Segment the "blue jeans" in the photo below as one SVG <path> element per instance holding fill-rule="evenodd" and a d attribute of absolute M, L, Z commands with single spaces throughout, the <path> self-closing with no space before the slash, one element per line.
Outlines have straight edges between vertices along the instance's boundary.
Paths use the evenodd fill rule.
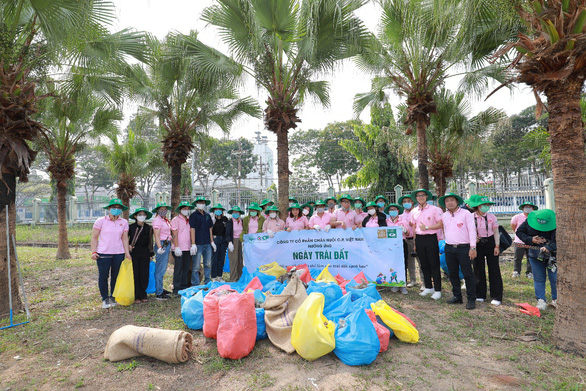
<path fill-rule="evenodd" d="M 541 299 L 546 301 L 545 292 L 546 278 L 546 274 L 550 281 L 552 300 L 557 300 L 557 270 L 554 272 L 547 268 L 547 263 L 540 261 L 535 258 L 529 257 L 530 262 L 533 275 L 534 288 L 536 297 L 538 300 Z"/>
<path fill-rule="evenodd" d="M 100 253 L 97 260 L 97 264 L 99 275 L 98 280 L 98 284 L 102 300 L 104 300 L 111 296 L 114 291 L 117 278 L 121 264 L 125 258 L 125 254 L 104 254 Z M 108 291 L 108 278 L 110 274 L 110 294 Z"/>
<path fill-rule="evenodd" d="M 155 258 L 155 281 L 156 295 L 161 295 L 163 292 L 163 278 L 166 272 L 168 263 L 171 245 L 170 244 L 165 247 L 165 251 L 163 254 L 159 254 L 157 245 L 155 243 L 154 250 L 156 255 Z"/>
<path fill-rule="evenodd" d="M 199 285 L 199 275 L 200 261 L 203 257 L 204 271 L 204 285 L 211 281 L 211 265 L 212 249 L 211 244 L 203 244 L 201 245 L 197 245 L 197 252 L 193 260 L 192 272 L 191 283 L 193 287 Z"/>

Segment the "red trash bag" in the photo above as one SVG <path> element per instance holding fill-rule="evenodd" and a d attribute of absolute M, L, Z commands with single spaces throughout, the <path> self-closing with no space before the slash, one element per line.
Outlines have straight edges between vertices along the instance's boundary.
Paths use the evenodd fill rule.
<path fill-rule="evenodd" d="M 337 280 L 338 285 L 340 285 L 344 282 L 346 281 L 339 273 L 335 276 L 336 282 Z"/>
<path fill-rule="evenodd" d="M 366 312 L 373 324 L 377 333 L 380 343 L 380 348 L 379 352 L 383 352 L 387 350 L 389 345 L 390 337 L 390 332 L 387 328 L 377 322 L 376 316 L 372 310 L 365 309 Z"/>
<path fill-rule="evenodd" d="M 235 292 L 235 290 L 231 289 L 229 285 L 224 285 L 210 291 L 204 298 L 203 303 L 204 322 L 203 327 L 203 332 L 206 337 L 215 339 L 217 335 L 218 321 L 219 323 L 218 312 L 218 302 L 220 298 Z"/>
<path fill-rule="evenodd" d="M 263 288 L 263 286 L 258 276 L 255 276 L 250 282 L 244 289 L 243 292 L 247 292 L 257 290 L 262 290 Z"/>
<path fill-rule="evenodd" d="M 257 328 L 256 313 L 254 301 L 254 296 L 251 292 L 241 294 L 232 294 L 220 298 L 219 303 L 219 324 L 217 330 L 217 345 L 218 351 L 221 357 L 237 360 L 247 356 L 254 349 L 257 333 Z"/>
<path fill-rule="evenodd" d="M 367 283 L 369 282 L 366 277 L 364 273 L 364 272 L 361 271 L 360 273 L 356 275 L 353 279 L 355 281 L 359 284 L 363 283 Z"/>
<path fill-rule="evenodd" d="M 312 279 L 310 272 L 308 268 L 304 268 L 306 269 L 300 269 L 304 272 L 299 275 L 299 279 L 304 283 L 308 283 L 313 280 Z"/>

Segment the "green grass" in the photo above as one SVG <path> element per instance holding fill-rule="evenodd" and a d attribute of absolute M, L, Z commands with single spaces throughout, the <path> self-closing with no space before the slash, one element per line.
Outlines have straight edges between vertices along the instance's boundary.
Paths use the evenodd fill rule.
<path fill-rule="evenodd" d="M 16 225 L 16 240 L 20 243 L 30 243 L 34 242 L 47 243 L 57 243 L 58 235 L 58 227 L 55 223 L 48 225 L 38 225 L 34 226 L 24 225 Z M 91 240 L 92 224 L 84 224 L 72 227 L 68 227 L 68 240 L 71 245 L 80 244 L 89 244 Z"/>

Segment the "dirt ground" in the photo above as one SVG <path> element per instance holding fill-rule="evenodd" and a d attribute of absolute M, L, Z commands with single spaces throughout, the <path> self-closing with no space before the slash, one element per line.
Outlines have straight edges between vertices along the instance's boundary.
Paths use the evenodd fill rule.
<path fill-rule="evenodd" d="M 586 390 L 586 359 L 558 351 L 552 346 L 553 309 L 546 310 L 540 319 L 520 313 L 514 302 L 534 302 L 532 281 L 525 278 L 511 279 L 512 262 L 504 255 L 501 265 L 505 288 L 504 304 L 497 308 L 482 302 L 475 311 L 466 311 L 462 305 L 448 306 L 450 283 L 444 279 L 443 298 L 437 302 L 419 296 L 419 287 L 411 288 L 408 295 L 383 291 L 383 298 L 392 306 L 404 312 L 417 324 L 421 342 L 407 345 L 392 337 L 388 350 L 380 354 L 372 365 L 361 367 L 346 366 L 332 353 L 310 363 L 296 354 L 287 354 L 272 345 L 269 340 L 258 341 L 252 353 L 242 360 L 234 361 L 221 358 L 217 352 L 215 340 L 205 338 L 201 331 L 194 331 L 195 349 L 191 359 L 184 364 L 174 365 L 143 357 L 112 363 L 103 359 L 104 348 L 111 333 L 126 324 L 172 329 L 187 329 L 181 318 L 179 298 L 162 301 L 150 299 L 148 303 L 105 310 L 101 309 L 97 285 L 97 270 L 86 249 L 73 250 L 74 260 L 54 261 L 55 249 L 35 249 L 23 247 L 19 249 L 32 318 L 28 324 L 0 331 L 0 390 L 56 390 L 80 388 L 91 390 L 355 390 L 499 390 L 516 389 L 539 390 Z M 170 265 L 166 278 L 169 284 L 173 269 Z M 8 320 L 2 319 L 0 326 L 8 325 Z M 18 315 L 17 321 L 25 320 L 24 315 Z"/>

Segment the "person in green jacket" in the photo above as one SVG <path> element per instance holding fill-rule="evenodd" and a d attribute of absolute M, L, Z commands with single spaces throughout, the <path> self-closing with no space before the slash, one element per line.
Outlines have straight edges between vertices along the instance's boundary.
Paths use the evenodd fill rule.
<path fill-rule="evenodd" d="M 262 213 L 262 209 L 257 203 L 253 202 L 248 207 L 248 214 L 243 220 L 243 229 L 240 235 L 240 241 L 243 242 L 243 236 L 246 234 L 261 233 L 263 224 L 265 220 L 265 218 Z"/>

